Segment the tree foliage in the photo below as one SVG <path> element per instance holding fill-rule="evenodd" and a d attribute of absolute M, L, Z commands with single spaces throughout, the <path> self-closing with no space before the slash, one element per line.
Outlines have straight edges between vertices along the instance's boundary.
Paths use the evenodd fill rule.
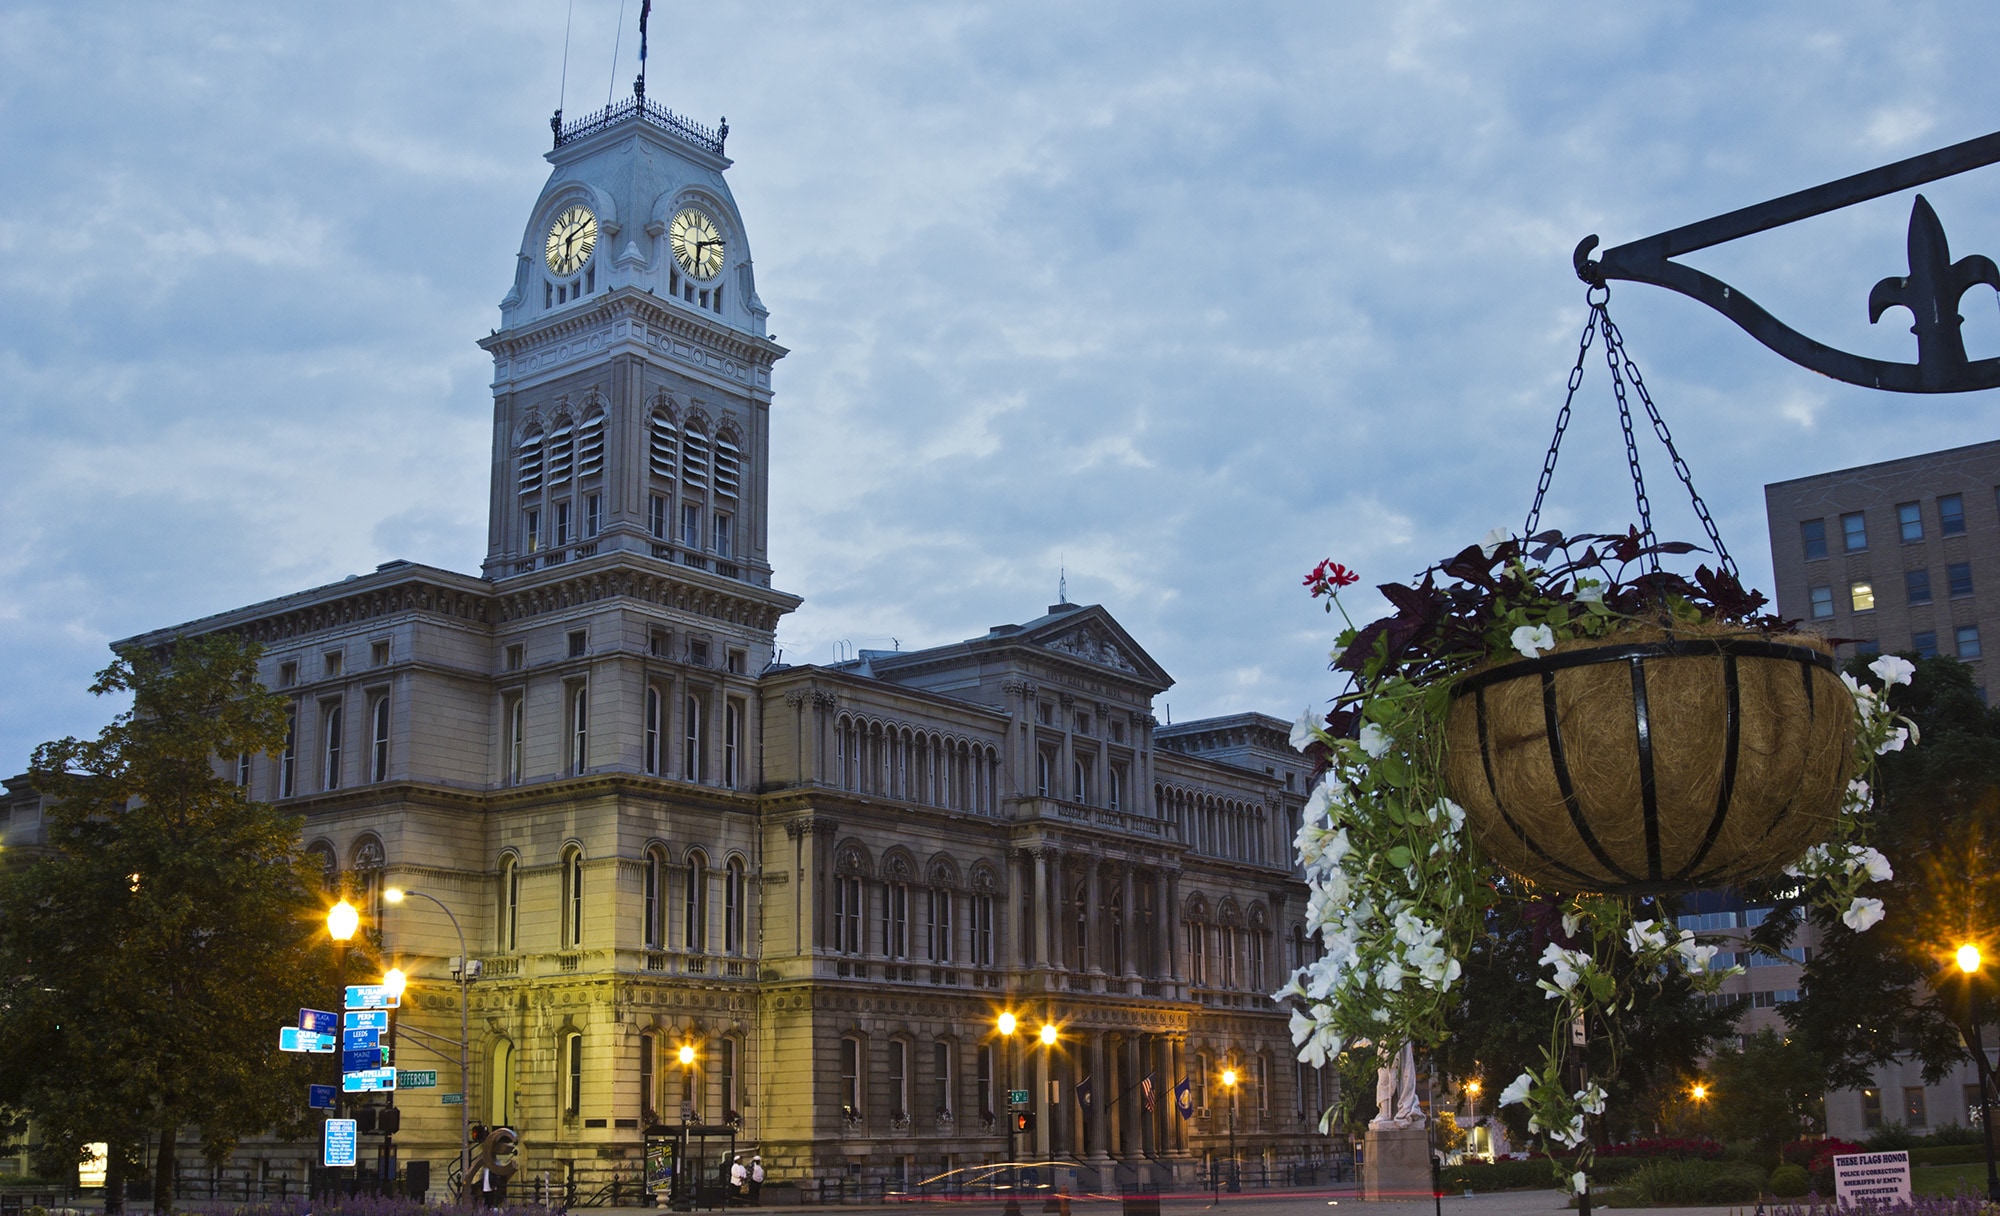
<path fill-rule="evenodd" d="M 288 728 L 285 703 L 256 684 L 257 647 L 228 634 L 185 639 L 160 650 L 122 649 L 92 687 L 94 694 L 131 693 L 133 704 L 93 739 L 64 738 L 37 748 L 29 774 L 34 787 L 49 798 L 46 854 L 0 879 L 0 1101 L 34 1115 L 46 1141 L 72 1155 L 92 1140 L 112 1143 L 114 1162 L 145 1133 L 160 1138 L 154 1206 L 170 1205 L 175 1142 L 180 1129 L 198 1126 L 205 1151 L 219 1159 L 243 1136 L 269 1130 L 302 1131 L 307 1057 L 279 1055 L 276 1033 L 333 980 L 329 952 L 316 937 L 322 909 L 302 853 L 297 818 L 255 801 L 222 774 L 219 759 L 282 749 Z"/>
<path fill-rule="evenodd" d="M 1729 1046 L 1717 1051 L 1707 1066 L 1708 1092 L 1703 1112 L 1704 1130 L 1727 1142 L 1750 1141 L 1770 1151 L 1824 1128 L 1825 1069 L 1821 1058 L 1801 1041 L 1766 1028 L 1747 1038 L 1741 1047 Z"/>

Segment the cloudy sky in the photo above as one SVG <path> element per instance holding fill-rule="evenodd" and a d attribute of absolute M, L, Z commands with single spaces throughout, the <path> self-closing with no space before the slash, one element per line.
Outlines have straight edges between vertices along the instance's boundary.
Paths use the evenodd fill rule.
<path fill-rule="evenodd" d="M 1374 582 L 1397 580 L 1525 511 L 1586 312 L 1568 253 L 1587 232 L 1616 243 L 1991 130 L 2000 9 L 1981 3 L 958 3 L 767 3 L 657 6 L 649 94 L 694 118 L 729 118 L 732 177 L 780 342 L 772 457 L 775 583 L 807 599 L 778 635 L 789 661 L 827 661 L 836 645 L 917 648 L 1039 614 L 1066 566 L 1071 599 L 1105 604 L 1180 681 L 1166 699 L 1176 720 L 1253 708 L 1288 716 L 1328 692 L 1329 621 L 1298 587 L 1303 571 L 1332 555 Z M 613 52 L 621 0 L 576 0 L 564 86 L 565 0 L 313 4 L 11 2 L 0 26 L 0 770 L 19 771 L 37 740 L 96 729 L 110 710 L 83 691 L 112 639 L 345 577 L 399 557 L 472 572 L 484 550 L 490 362 L 472 343 L 496 324 L 560 92 L 573 115 L 630 90 L 633 33 Z M 1768 577 L 1763 483 L 1995 437 L 1996 394 L 1915 399 L 1852 390 L 1788 365 L 1696 303 L 1627 284 L 1610 304 L 1747 576 Z M 1870 354 L 1911 357 L 1904 313 L 1867 325 L 1868 286 L 1902 269 L 1908 194 L 1693 258 L 1815 337 Z M 1545 519 L 1568 529 L 1620 528 L 1631 516 L 1607 381 L 1594 363 Z M 1926 188 L 1959 252 L 2000 253 L 2000 167 Z M 1983 288 L 1965 304 L 1974 356 L 2000 354 L 2000 309 Z M 1649 484 L 1663 530 L 1695 532 L 1655 448 Z"/>

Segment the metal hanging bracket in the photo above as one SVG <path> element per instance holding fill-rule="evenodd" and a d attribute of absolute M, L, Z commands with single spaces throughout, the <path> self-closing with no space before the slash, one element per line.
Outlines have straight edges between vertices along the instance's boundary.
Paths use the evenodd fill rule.
<path fill-rule="evenodd" d="M 1874 323 L 1890 307 L 1904 307 L 1914 315 L 1918 349 L 1917 363 L 1899 363 L 1862 356 L 1824 345 L 1782 323 L 1740 291 L 1704 272 L 1670 259 L 1999 162 L 2000 132 L 1977 138 L 1608 249 L 1596 261 L 1589 257 L 1600 241 L 1594 233 L 1578 244 L 1572 259 L 1579 278 L 1596 287 L 1612 279 L 1646 283 L 1673 290 L 1715 309 L 1776 353 L 1794 363 L 1843 382 L 1888 391 L 1919 393 L 1964 392 L 2000 386 L 2000 357 L 1968 361 L 1961 334 L 1960 297 L 1977 284 L 2000 289 L 2000 267 L 1983 254 L 1952 261 L 1943 228 L 1930 204 L 1920 194 L 1914 202 L 1908 234 L 1909 274 L 1881 279 L 1868 294 L 1869 322 Z"/>

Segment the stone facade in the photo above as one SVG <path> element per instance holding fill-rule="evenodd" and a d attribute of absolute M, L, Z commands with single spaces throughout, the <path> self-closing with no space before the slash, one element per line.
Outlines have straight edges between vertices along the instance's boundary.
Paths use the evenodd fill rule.
<path fill-rule="evenodd" d="M 397 561 L 343 582 L 147 634 L 137 642 L 229 629 L 264 644 L 263 680 L 294 703 L 291 742 L 281 755 L 223 759 L 255 793 L 298 811 L 328 884 L 358 898 L 374 952 L 413 976 L 403 1023 L 457 1041 L 456 934 L 430 903 L 383 904 L 390 885 L 430 894 L 453 910 L 482 973 L 470 989 L 470 1076 L 403 1039 L 401 1067 L 434 1068 L 480 1120 L 519 1128 L 530 1173 L 637 1173 L 643 1128 L 653 1122 L 735 1122 L 778 1181 L 850 1178 L 914 1181 L 1006 1154 L 1006 1089 L 1027 1089 L 1038 1122 L 1019 1155 L 1068 1161 L 1084 1185 L 1187 1182 L 1234 1129 L 1247 1177 L 1325 1158 L 1332 1144 L 1313 1130 L 1334 1079 L 1295 1065 L 1284 1014 L 1268 996 L 1304 958 L 1304 888 L 1290 858 L 1307 775 L 1281 720 L 1253 714 L 1162 728 L 1151 710 L 1172 679 L 1102 607 L 1068 604 L 956 645 L 809 667 L 774 663 L 773 630 L 800 600 L 771 587 L 766 514 L 772 365 L 786 352 L 769 341 L 718 139 L 645 108 L 557 143 L 552 177 L 532 211 L 500 329 L 481 343 L 495 358 L 491 525 L 481 578 Z M 454 1159 L 458 1113 L 427 1090 L 403 1092 L 403 1158 Z M 720 270 L 700 281 L 677 270 L 670 229 L 690 207 L 710 217 L 725 249 Z M 596 216 L 597 249 L 559 280 L 542 250 L 553 219 L 580 205 Z M 32 845 L 40 828 L 33 794 L 11 788 L 8 843 Z M 1172 1091 L 1187 1077 L 1195 1117 L 1175 1115 Z M 1003 1009 L 1022 1020 L 1011 1041 L 994 1030 Z M 1233 1096 L 1218 1090 L 1225 1064 L 1245 1078 Z"/>

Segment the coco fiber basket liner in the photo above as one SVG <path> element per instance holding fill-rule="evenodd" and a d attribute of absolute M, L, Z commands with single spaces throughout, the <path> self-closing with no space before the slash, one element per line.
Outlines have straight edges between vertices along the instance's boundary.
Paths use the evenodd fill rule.
<path fill-rule="evenodd" d="M 1831 831 L 1852 763 L 1853 703 L 1822 640 L 1804 635 L 1768 637 L 1734 631 L 1647 629 L 1600 640 L 1566 642 L 1544 656 L 1475 670 L 1455 685 L 1446 730 L 1446 780 L 1488 854 L 1510 870 L 1566 893 L 1658 893 L 1721 884 L 1774 872 Z"/>

